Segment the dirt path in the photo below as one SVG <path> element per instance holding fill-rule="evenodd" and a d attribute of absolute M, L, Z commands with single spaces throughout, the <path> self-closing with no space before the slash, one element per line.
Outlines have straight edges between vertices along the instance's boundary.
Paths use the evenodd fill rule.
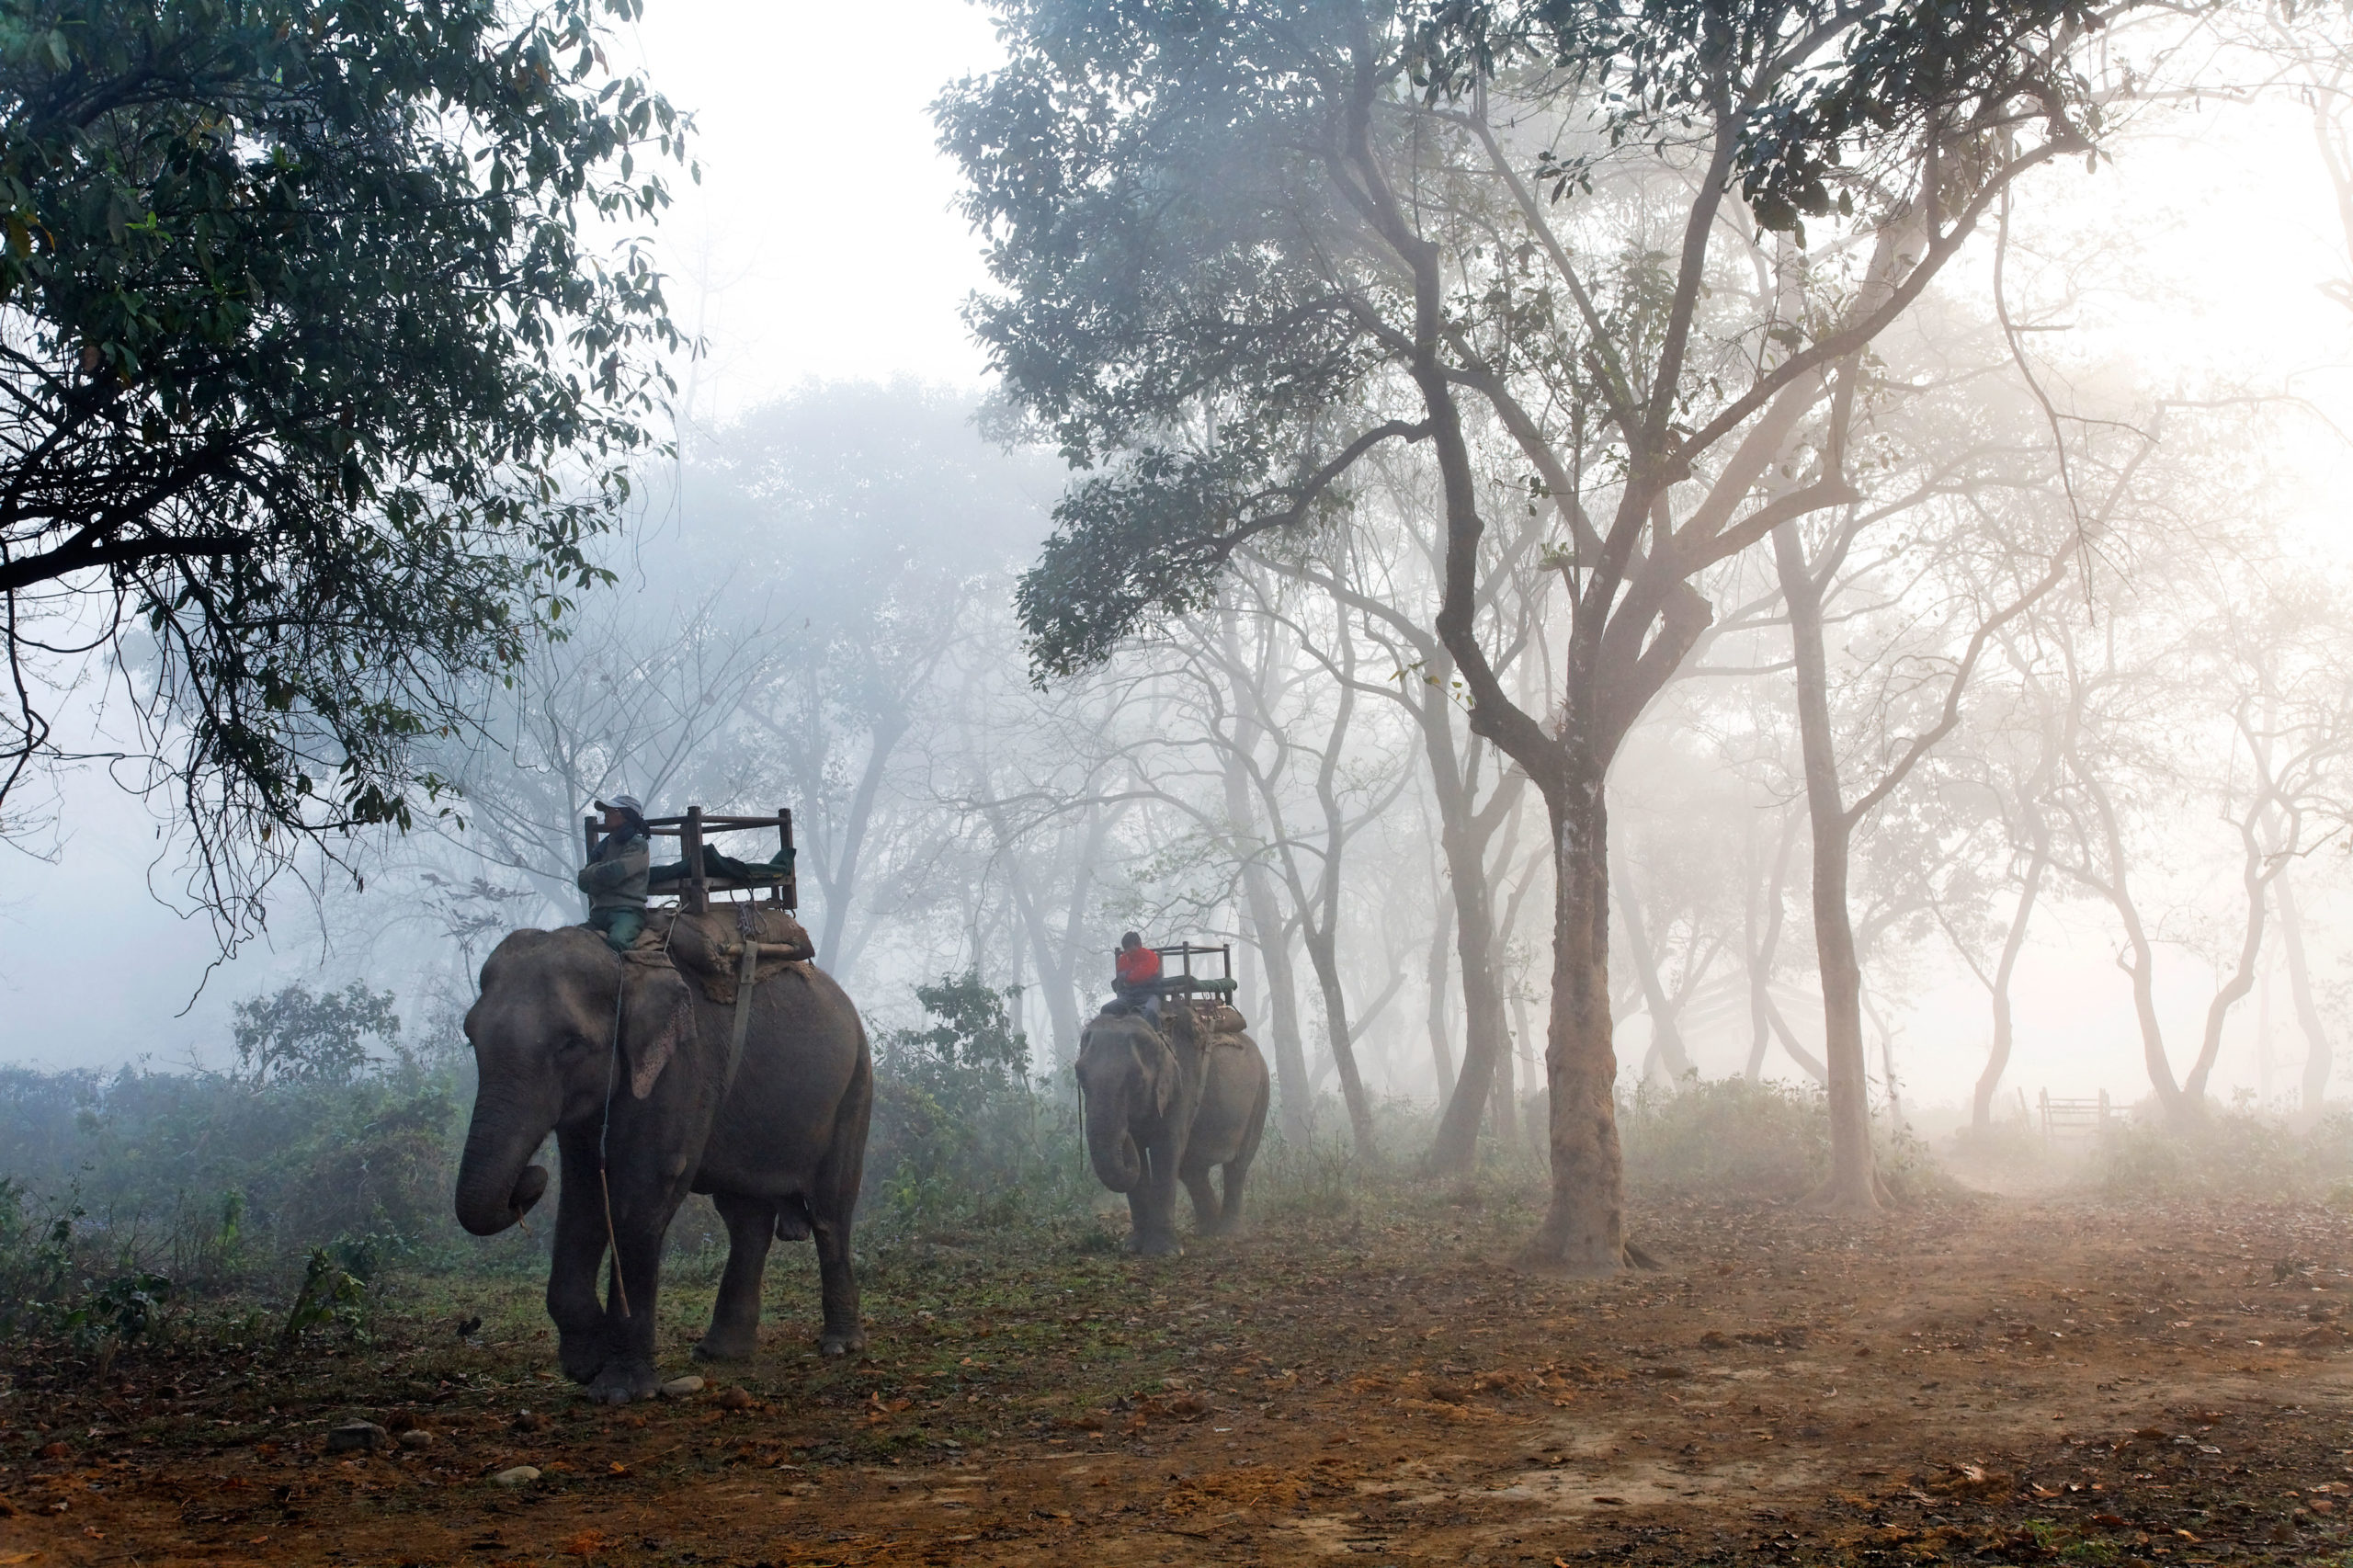
<path fill-rule="evenodd" d="M 1849 1225 L 1768 1208 L 1651 1206 L 1638 1219 L 1666 1267 L 1594 1286 L 1519 1276 L 1505 1262 L 1526 1213 L 1439 1205 L 1381 1227 L 1300 1220 L 1170 1265 L 1141 1265 L 1070 1246 L 1005 1255 L 953 1244 L 888 1261 L 870 1286 L 872 1351 L 847 1367 L 807 1353 L 810 1283 L 798 1273 L 771 1291 L 786 1316 L 739 1384 L 615 1415 L 546 1380 L 529 1291 L 509 1291 L 484 1347 L 423 1319 L 368 1349 L 288 1366 L 267 1358 L 188 1356 L 132 1369 L 107 1397 L 43 1386 L 34 1368 L 0 1406 L 0 1565 L 205 1562 L 1160 1563 L 1345 1561 L 1483 1562 L 2344 1562 L 2353 1374 L 2337 1315 L 2353 1299 L 2353 1222 L 2319 1208 L 2109 1210 L 2052 1200 L 1979 1199 Z M 347 1458 L 324 1451 L 326 1426 L 352 1414 L 426 1424 L 426 1447 Z M 510 1490 L 486 1477 L 528 1463 L 541 1478 Z M 677 1346 L 700 1301 L 676 1291 Z"/>

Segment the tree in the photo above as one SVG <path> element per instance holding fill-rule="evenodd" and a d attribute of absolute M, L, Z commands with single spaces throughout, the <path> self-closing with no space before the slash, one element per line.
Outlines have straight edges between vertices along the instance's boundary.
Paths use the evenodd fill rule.
<path fill-rule="evenodd" d="M 1519 807 L 1527 779 L 1509 766 L 1496 767 L 1493 747 L 1475 733 L 1456 734 L 1465 716 L 1450 655 L 1427 626 L 1427 606 L 1441 577 L 1444 540 L 1430 526 L 1435 499 L 1420 474 L 1376 460 L 1381 519 L 1396 525 L 1388 530 L 1364 525 L 1365 501 L 1359 501 L 1358 541 L 1328 566 L 1312 555 L 1282 567 L 1321 583 L 1336 598 L 1361 615 L 1365 635 L 1386 648 L 1396 668 L 1378 690 L 1409 712 L 1420 735 L 1438 822 L 1463 1002 L 1464 1050 L 1460 1078 L 1451 1071 L 1438 1021 L 1443 1000 L 1432 993 L 1433 1044 L 1440 1072 L 1440 1114 L 1427 1162 L 1436 1172 L 1467 1173 L 1476 1157 L 1476 1134 L 1498 1072 L 1508 1072 L 1505 995 L 1495 970 L 1498 944 L 1487 853 L 1498 829 Z M 1542 585 L 1535 562 L 1543 532 L 1541 509 L 1525 505 L 1523 525 L 1501 540 L 1486 583 L 1499 615 L 1509 619 L 1491 657 L 1498 672 L 1508 672 L 1534 641 Z M 1443 976 L 1445 955 L 1438 949 L 1430 961 L 1431 973 Z M 1342 562 L 1355 568 L 1351 582 L 1336 569 Z"/>
<path fill-rule="evenodd" d="M 641 79 L 607 69 L 601 18 L 633 19 L 638 0 L 554 0 L 518 18 L 494 0 L 387 8 L 369 0 L 5 0 L 0 14 L 0 593 L 11 677 L 0 806 L 36 773 L 77 755 L 55 727 L 76 673 L 69 653 L 105 650 L 133 696 L 150 787 L 168 790 L 197 851 L 194 887 L 230 942 L 261 924 L 260 885 L 296 848 L 374 823 L 407 826 L 446 783 L 417 759 L 417 741 L 467 722 L 454 694 L 471 677 L 511 669 L 533 628 L 601 578 L 584 545 L 616 519 L 666 379 L 649 351 L 676 348 L 657 275 L 638 242 L 600 256 L 580 229 L 654 220 L 668 198 L 650 162 L 683 156 L 680 119 Z"/>
<path fill-rule="evenodd" d="M 2258 540 L 2241 538 L 2238 550 L 2175 562 L 2175 581 L 2147 571 L 2133 585 L 2138 599 L 2161 583 L 2169 592 L 2169 615 L 2132 618 L 2119 594 L 2097 639 L 2055 623 L 2041 627 L 2053 703 L 2063 708 L 2068 749 L 2047 809 L 2061 843 L 2053 868 L 2111 907 L 2125 940 L 2117 962 L 2129 979 L 2151 1085 L 2169 1120 L 2191 1125 L 2202 1118 L 2229 1012 L 2254 988 L 2276 884 L 2296 860 L 2316 849 L 2342 813 L 2342 767 L 2353 741 L 2353 687 L 2347 685 L 2341 602 L 2306 564 L 2269 559 Z M 2206 881 L 2184 899 L 2195 921 L 2189 932 L 2218 976 L 2188 1070 L 2177 1075 L 2157 1010 L 2158 947 L 2176 936 L 2160 918 L 2169 879 L 2177 891 L 2186 872 Z M 2227 841 L 2200 856 L 2191 824 L 2161 814 L 2167 799 L 2201 803 L 2227 828 Z M 2226 462 L 2209 453 L 2218 483 L 2246 488 Z"/>
<path fill-rule="evenodd" d="M 313 993 L 300 984 L 289 985 L 267 998 L 256 997 L 235 1005 L 233 1035 L 241 1067 L 256 1085 L 266 1081 L 343 1085 L 360 1075 L 372 1059 L 366 1042 L 372 1038 L 389 1044 L 397 1039 L 400 1028 L 392 992 L 375 992 L 356 980 L 339 992 Z"/>
<path fill-rule="evenodd" d="M 1036 538 L 1041 523 L 1023 462 L 994 450 L 973 427 L 975 410 L 966 398 L 914 384 L 812 386 L 753 411 L 703 451 L 692 524 L 697 564 L 712 577 L 758 585 L 776 604 L 770 679 L 747 697 L 739 744 L 794 806 L 801 889 L 820 960 L 840 978 L 854 976 L 872 940 L 906 917 L 953 826 L 932 812 L 918 751 L 944 722 L 942 689 L 989 597 Z"/>
<path fill-rule="evenodd" d="M 1260 534 L 1333 520 L 1355 465 L 1376 449 L 1427 446 L 1440 480 L 1448 549 L 1437 631 L 1466 687 L 1472 726 L 1524 769 L 1546 805 L 1555 877 L 1548 1052 L 1553 1194 L 1529 1260 L 1574 1272 L 1612 1272 L 1625 1262 L 1608 978 L 1606 775 L 1627 733 L 1705 632 L 1713 609 L 1693 580 L 1793 518 L 1853 498 L 1840 447 L 1805 429 L 1852 391 L 1859 357 L 1930 286 L 2017 176 L 2063 155 L 2089 155 L 2097 126 L 2075 57 L 2096 17 L 2077 4 L 1483 4 L 1372 8 L 1345 0 L 1257 0 L 1205 14 L 1123 0 L 1032 0 L 1003 6 L 1008 64 L 949 94 L 939 114 L 1000 288 L 972 317 L 1007 387 L 1084 468 L 1020 596 L 1038 669 L 1049 676 L 1100 659 L 1145 620 L 1201 607 L 1233 552 Z M 1531 714 L 1496 678 L 1480 606 L 1479 431 L 1489 417 L 1559 529 L 1552 552 L 1570 608 L 1557 715 Z M 1833 254 L 1863 257 L 1851 278 L 1799 244 L 1779 253 L 1797 287 L 1763 276 L 1753 296 L 1722 274 L 1718 235 L 1745 249 L 1756 225 L 1802 238 L 1809 223 Z"/>

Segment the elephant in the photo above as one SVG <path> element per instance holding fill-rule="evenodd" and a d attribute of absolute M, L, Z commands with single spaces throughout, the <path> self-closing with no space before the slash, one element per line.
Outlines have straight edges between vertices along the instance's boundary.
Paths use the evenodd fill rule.
<path fill-rule="evenodd" d="M 1184 1001 L 1165 1005 L 1159 1029 L 1141 1015 L 1104 1013 L 1084 1029 L 1075 1068 L 1084 1107 L 1084 1122 L 1092 1167 L 1107 1188 L 1128 1196 L 1132 1218 L 1127 1250 L 1147 1256 L 1181 1256 L 1175 1213 L 1175 1186 L 1181 1179 L 1192 1199 L 1198 1231 L 1204 1235 L 1230 1234 L 1241 1227 L 1244 1186 L 1262 1136 L 1270 1099 L 1270 1076 L 1262 1052 L 1245 1032 L 1215 1033 Z M 1212 1167 L 1223 1166 L 1222 1200 L 1210 1179 Z"/>
<path fill-rule="evenodd" d="M 790 964 L 755 988 L 740 1061 L 728 1077 L 735 1009 L 715 1003 L 669 964 L 627 960 L 585 926 L 509 934 L 482 966 L 479 996 L 463 1020 L 481 1076 L 455 1189 L 456 1216 L 471 1233 L 488 1237 L 516 1223 L 545 1193 L 549 1173 L 529 1160 L 552 1130 L 563 1166 L 546 1298 L 563 1372 L 604 1403 L 654 1395 L 658 1269 L 667 1227 L 689 1191 L 710 1194 L 729 1232 L 729 1254 L 709 1328 L 694 1352 L 702 1359 L 744 1359 L 756 1350 L 763 1270 L 771 1238 L 813 1236 L 820 1263 L 824 1353 L 838 1355 L 864 1347 L 850 1242 L 872 1099 L 871 1053 L 858 1011 L 837 983 L 813 964 Z M 609 1241 L 614 1256 L 602 1304 L 596 1288 Z"/>

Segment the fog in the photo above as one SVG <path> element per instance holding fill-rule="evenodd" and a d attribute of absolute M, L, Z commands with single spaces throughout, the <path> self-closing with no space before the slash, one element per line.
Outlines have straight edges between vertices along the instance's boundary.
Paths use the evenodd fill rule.
<path fill-rule="evenodd" d="M 2353 5 L 1666 0 L 536 0 L 369 6 L 42 0 L 0 42 L 0 1561 L 779 1562 L 1433 1562 L 2353 1561 L 2342 1358 L 2353 1343 Z"/>
<path fill-rule="evenodd" d="M 1427 618 L 1428 482 L 1400 462 L 1356 492 L 1357 540 L 1244 551 L 1222 607 L 1157 627 L 1089 675 L 1033 688 L 1009 595 L 1046 537 L 1067 475 L 1050 449 L 1014 444 L 960 310 L 988 280 L 926 107 L 943 85 L 1001 59 L 986 15 L 966 6 L 653 6 L 631 36 L 648 72 L 696 119 L 701 172 L 659 230 L 676 315 L 706 346 L 678 366 L 677 461 L 645 472 L 634 529 L 607 547 L 621 585 L 588 604 L 570 642 L 538 647 L 517 691 L 481 693 L 484 735 L 449 752 L 469 820 L 358 846 L 367 887 L 315 863 L 274 890 L 266 935 L 226 959 L 186 899 L 168 820 L 89 767 L 60 774 L 50 824 L 9 850 L 0 944 L 7 1059 L 47 1067 L 226 1062 L 230 1006 L 291 983 L 389 988 L 419 1030 L 464 1004 L 491 906 L 540 924 L 577 918 L 568 860 L 591 797 L 631 789 L 661 809 L 791 806 L 801 823 L 803 913 L 826 962 L 877 1020 L 912 1018 L 914 984 L 967 968 L 1006 988 L 1046 1069 L 1068 1062 L 1120 930 L 1240 946 L 1245 1011 L 1279 1062 L 1290 1112 L 1336 1126 L 1333 994 L 1372 1094 L 1434 1106 L 1461 1051 L 1461 1004 L 1412 640 L 1316 586 L 1336 580 Z M 1970 505 L 2009 512 L 2018 538 L 2065 512 L 2055 453 L 2072 448 L 2081 507 L 2120 495 L 2111 527 L 2019 626 L 2043 654 L 2064 642 L 2141 692 L 2099 740 L 2155 968 L 2154 1017 L 2184 1072 L 2246 926 L 2234 816 L 2246 809 L 2248 691 L 2325 735 L 2294 790 L 2299 835 L 2279 881 L 2297 901 L 2305 981 L 2290 980 L 2274 891 L 2248 993 L 2227 1010 L 2208 1095 L 2300 1111 L 2300 983 L 2336 1052 L 2353 1034 L 2353 865 L 2347 860 L 2345 488 L 2353 409 L 2347 237 L 2301 103 L 2221 96 L 2138 107 L 2095 174 L 2050 168 L 2018 185 L 2004 288 L 2040 387 L 2024 383 L 1991 315 L 1992 244 L 1978 243 L 1881 352 L 1960 390 L 1887 417 L 1912 462 L 1956 427 L 1999 428 L 2012 462 Z M 1658 1014 L 1704 1078 L 1751 1071 L 1761 979 L 1802 1051 L 1821 1052 L 1785 625 L 1768 563 L 1754 555 L 1713 596 L 1732 615 L 1641 724 L 1611 773 L 1620 916 L 1611 954 L 1621 1083 L 1674 1081 Z M 1855 881 L 1874 1096 L 1941 1124 L 1963 1116 L 1990 1039 L 1986 966 L 2018 893 L 2020 841 L 1988 801 L 2022 770 L 2037 653 L 1981 664 L 1959 702 L 1960 722 L 1858 832 Z M 2151 1091 L 2116 907 L 2091 887 L 2108 855 L 2077 801 L 2040 894 L 2010 984 L 2017 1040 L 1995 1102 L 2006 1114 L 2040 1092 L 2139 1101 Z M 1920 729 L 1969 631 L 1959 515 L 1920 517 L 1901 549 L 1860 541 L 1833 588 L 1830 676 L 1854 778 Z M 1526 1094 L 1542 1062 L 1550 895 L 1540 802 L 1525 790 L 1485 829 L 1514 1083 Z M 1533 553 L 1508 571 L 1529 646 L 1509 679 L 1540 707 L 1562 627 Z M 2289 624 L 2284 685 L 2214 639 Z M 1500 774 L 1455 707 L 1449 722 L 1487 802 Z M 1775 1036 L 1754 1071 L 1799 1082 L 1809 1074 Z M 878 28 L 893 40 L 888 72 L 846 69 Z M 2123 428 L 2165 430 L 2129 483 Z M 1779 887 L 1779 949 L 1757 951 L 1767 883 Z"/>

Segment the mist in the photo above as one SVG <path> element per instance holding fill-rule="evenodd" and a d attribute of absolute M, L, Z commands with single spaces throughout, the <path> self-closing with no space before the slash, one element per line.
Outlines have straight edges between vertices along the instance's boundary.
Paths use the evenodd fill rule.
<path fill-rule="evenodd" d="M 737 1460 L 826 1475 L 876 1518 L 951 1472 L 1084 1453 L 1231 1545 L 1334 1520 L 1413 1560 L 1451 1525 L 1400 1522 L 1463 1421 L 1516 1422 L 1477 1484 L 1530 1505 L 1529 1560 L 1832 1473 L 1871 1494 L 1806 1538 L 2018 1550 L 2080 1500 L 2099 1529 L 2219 1528 L 2229 1486 L 2125 1507 L 2135 1463 L 2265 1465 L 2296 1482 L 2274 1542 L 2342 1538 L 2317 1393 L 2262 1439 L 2206 1440 L 2229 1379 L 2306 1376 L 2353 1289 L 2353 33 L 2288 6 L 2063 8 L 1972 47 L 1993 62 L 1949 101 L 1831 97 L 1869 50 L 1764 84 L 1787 137 L 1619 90 L 1596 62 L 1733 70 L 1681 34 L 1507 7 L 1518 30 L 1381 10 L 1212 6 L 1218 28 L 1122 0 L 863 10 L 648 1 L 603 19 L 574 85 L 642 77 L 689 119 L 659 198 L 584 211 L 582 275 L 654 325 L 547 339 L 540 370 L 628 412 L 560 443 L 483 518 L 536 520 L 471 560 L 501 585 L 489 653 L 416 654 L 433 699 L 357 745 L 320 689 L 265 684 L 305 803 L 278 815 L 180 758 L 219 715 L 167 695 L 199 665 L 123 577 L 63 575 L 12 635 L 25 737 L 0 799 L 0 1327 L 83 1391 L 223 1385 L 251 1362 L 242 1442 L 539 1487 L 560 1373 L 578 1385 L 581 1474 L 652 1461 L 600 1405 L 701 1399 Z M 579 880 L 635 798 L 666 862 L 652 937 L 611 938 Z M 499 965 L 546 945 L 624 978 L 501 1040 Z M 791 848 L 772 829 L 710 842 L 753 865 L 705 900 L 675 817 L 790 812 Z M 607 1154 L 674 1095 L 710 1102 L 648 1198 Z M 752 978 L 787 959 L 826 1026 L 764 1058 Z M 777 1176 L 727 1187 L 729 1095 L 773 1093 Z M 301 1386 L 302 1346 L 420 1358 L 405 1392 Z M 508 1087 L 501 1054 L 599 1047 L 602 1079 Z M 1232 986 L 1136 990 L 1122 935 Z M 671 936 L 706 919 L 731 967 L 690 973 Z"/>

